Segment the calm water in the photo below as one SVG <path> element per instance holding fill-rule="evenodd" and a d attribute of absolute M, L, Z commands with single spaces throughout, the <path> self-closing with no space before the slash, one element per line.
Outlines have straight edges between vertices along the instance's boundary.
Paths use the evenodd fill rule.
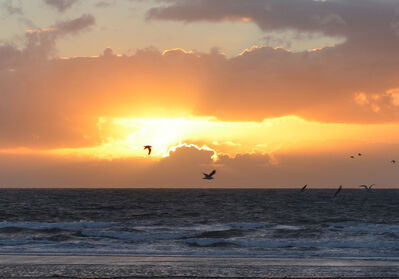
<path fill-rule="evenodd" d="M 121 255 L 219 256 L 240 257 L 254 256 L 259 257 L 357 257 L 364 258 L 371 257 L 388 258 L 399 257 L 399 190 L 375 190 L 368 193 L 362 190 L 343 190 L 336 200 L 331 199 L 335 190 L 312 190 L 300 195 L 297 190 L 244 190 L 154 189 L 104 190 L 100 189 L 84 190 L 49 189 L 35 190 L 1 189 L 0 194 L 0 254 L 32 254 Z"/>

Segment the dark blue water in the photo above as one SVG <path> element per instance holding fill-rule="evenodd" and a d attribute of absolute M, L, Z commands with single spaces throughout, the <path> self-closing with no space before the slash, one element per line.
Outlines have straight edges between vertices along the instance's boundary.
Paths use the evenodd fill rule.
<path fill-rule="evenodd" d="M 249 190 L 195 189 L 67 189 L 0 189 L 0 254 L 49 254 L 108 255 L 112 254 L 125 255 L 223 256 L 244 257 L 250 256 L 263 257 L 377 257 L 388 258 L 399 257 L 399 190 L 379 190 L 369 191 L 344 189 L 335 200 L 331 199 L 335 190 L 312 189 L 301 195 L 298 190 L 254 189 Z"/>

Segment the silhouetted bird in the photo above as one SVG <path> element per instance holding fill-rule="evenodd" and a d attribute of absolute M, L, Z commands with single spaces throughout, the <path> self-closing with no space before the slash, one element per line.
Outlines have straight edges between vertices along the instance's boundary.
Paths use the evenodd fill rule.
<path fill-rule="evenodd" d="M 212 172 L 208 174 L 204 173 L 202 174 L 204 175 L 203 179 L 209 180 L 214 179 L 213 176 L 216 172 L 216 170 L 213 170 Z"/>
<path fill-rule="evenodd" d="M 301 193 L 304 192 L 307 186 L 307 184 L 303 186 L 300 191 Z"/>
<path fill-rule="evenodd" d="M 396 163 L 396 160 L 391 160 L 391 163 Z"/>
<path fill-rule="evenodd" d="M 342 186 L 341 184 L 335 193 L 333 197 L 333 198 L 337 198 L 336 197 L 340 192 L 342 188 Z"/>
<path fill-rule="evenodd" d="M 355 156 L 351 156 L 349 157 L 353 159 L 354 157 Z"/>
<path fill-rule="evenodd" d="M 145 147 L 144 145 L 144 150 L 148 149 L 148 155 L 150 155 L 152 150 L 152 146 L 150 145 L 146 145 Z"/>
<path fill-rule="evenodd" d="M 368 193 L 375 184 L 371 184 L 370 186 L 365 185 L 361 185 L 358 187 L 363 187 Z"/>
<path fill-rule="evenodd" d="M 362 153 L 358 153 L 358 156 L 362 156 L 363 154 Z"/>

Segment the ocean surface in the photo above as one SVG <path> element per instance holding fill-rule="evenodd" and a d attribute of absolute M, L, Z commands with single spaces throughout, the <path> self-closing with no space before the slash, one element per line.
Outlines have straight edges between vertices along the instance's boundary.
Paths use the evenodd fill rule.
<path fill-rule="evenodd" d="M 73 189 L 0 189 L 0 254 L 43 255 L 111 255 L 188 257 L 273 258 L 361 258 L 393 259 L 399 257 L 399 190 L 375 190 L 367 192 L 362 189 L 344 189 L 335 200 L 331 198 L 336 190 L 311 189 L 302 194 L 297 190 L 263 189 Z"/>

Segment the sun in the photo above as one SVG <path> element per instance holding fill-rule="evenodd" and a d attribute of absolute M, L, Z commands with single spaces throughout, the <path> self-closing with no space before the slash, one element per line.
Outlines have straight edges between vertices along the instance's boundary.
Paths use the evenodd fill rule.
<path fill-rule="evenodd" d="M 190 124 L 183 118 L 172 119 L 164 118 L 156 118 L 150 119 L 116 119 L 115 123 L 123 126 L 135 128 L 135 131 L 128 135 L 124 142 L 130 149 L 136 149 L 146 145 L 151 145 L 153 148 L 153 155 L 158 156 L 162 156 L 167 153 L 169 148 L 183 140 L 185 136 L 189 133 L 189 128 Z"/>
<path fill-rule="evenodd" d="M 328 124 L 307 121 L 295 116 L 266 119 L 261 122 L 232 122 L 219 120 L 214 117 L 200 117 L 189 116 L 178 118 L 125 118 L 99 117 L 97 126 L 101 141 L 92 146 L 78 148 L 72 147 L 42 151 L 50 154 L 111 159 L 138 157 L 156 161 L 164 157 L 168 157 L 173 148 L 191 147 L 200 149 L 207 148 L 215 152 L 215 159 L 223 154 L 233 156 L 238 154 L 253 153 L 271 154 L 277 152 L 300 152 L 305 149 L 310 150 L 337 150 L 343 148 L 342 142 L 359 138 L 372 142 L 380 142 L 388 139 L 392 142 L 398 142 L 399 134 L 391 131 L 396 131 L 392 125 L 378 125 L 373 128 L 374 133 L 370 133 L 370 126 L 354 124 Z M 150 156 L 143 148 L 147 145 L 152 145 L 152 152 Z M 27 152 L 29 151 L 11 150 L 13 152 Z"/>

